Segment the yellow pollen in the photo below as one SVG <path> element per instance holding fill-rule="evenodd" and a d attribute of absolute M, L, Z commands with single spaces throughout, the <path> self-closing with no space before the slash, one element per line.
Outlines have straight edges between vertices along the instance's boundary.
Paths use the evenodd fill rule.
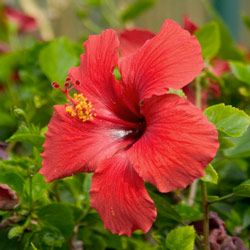
<path fill-rule="evenodd" d="M 93 106 L 91 102 L 82 94 L 74 94 L 72 104 L 68 104 L 65 109 L 66 113 L 67 113 L 71 116 L 77 118 L 82 121 L 84 122 L 93 120 L 96 114 L 93 111 Z"/>

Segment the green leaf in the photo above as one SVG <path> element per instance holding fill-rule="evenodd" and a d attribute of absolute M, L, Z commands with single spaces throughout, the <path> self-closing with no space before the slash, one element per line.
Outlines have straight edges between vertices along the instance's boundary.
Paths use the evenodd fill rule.
<path fill-rule="evenodd" d="M 192 250 L 194 249 L 195 233 L 193 226 L 186 226 L 182 227 L 179 227 L 171 231 L 170 232 L 167 236 L 166 241 L 166 248 L 169 250 Z"/>
<path fill-rule="evenodd" d="M 182 220 L 182 219 L 178 212 L 176 211 L 166 199 L 155 193 L 149 190 L 150 195 L 154 201 L 156 205 L 158 212 L 158 219 L 171 220 L 177 222 L 183 221 Z"/>
<path fill-rule="evenodd" d="M 248 84 L 250 84 L 250 64 L 246 64 L 242 62 L 235 61 L 231 61 L 230 64 L 231 69 L 233 73 L 237 79 Z"/>
<path fill-rule="evenodd" d="M 38 249 L 34 244 L 33 242 L 30 243 L 32 250 L 38 250 Z"/>
<path fill-rule="evenodd" d="M 31 124 L 32 125 L 26 126 L 23 122 L 18 129 L 7 141 L 10 142 L 16 141 L 21 142 L 27 142 L 35 146 L 36 146 L 40 147 L 43 143 L 44 141 L 44 137 L 41 133 L 40 129 Z"/>
<path fill-rule="evenodd" d="M 36 201 L 43 198 L 44 199 L 46 199 L 48 194 L 48 187 L 51 186 L 44 181 L 44 177 L 41 174 L 37 173 L 32 178 L 32 200 L 35 201 Z M 24 190 L 27 197 L 29 197 L 30 193 L 30 180 L 27 178 L 25 183 Z"/>
<path fill-rule="evenodd" d="M 215 125 L 218 130 L 224 133 L 228 136 L 233 137 L 240 137 L 247 129 L 250 124 L 250 117 L 243 111 L 233 107 L 229 105 L 220 104 L 216 104 L 218 105 L 211 106 L 205 110 L 205 114 L 208 118 L 210 122 L 211 122 Z"/>
<path fill-rule="evenodd" d="M 241 52 L 237 47 L 228 28 L 221 17 L 218 13 L 214 8 L 212 4 L 208 3 L 211 1 L 203 1 L 203 3 L 208 13 L 211 17 L 214 21 L 215 20 L 219 27 L 221 44 L 224 46 L 220 46 L 219 55 L 222 59 L 234 59 L 238 60 L 239 59 L 243 59 L 242 53 Z"/>
<path fill-rule="evenodd" d="M 203 215 L 198 204 L 193 205 L 195 206 L 190 207 L 189 205 L 185 204 L 185 202 L 182 202 L 174 206 L 175 210 L 179 213 L 183 220 L 183 221 L 187 222 L 201 220 Z"/>
<path fill-rule="evenodd" d="M 24 179 L 18 174 L 13 172 L 12 171 L 12 170 L 2 172 L 4 171 L 1 169 L 0 179 L 0 183 L 3 183 L 8 185 L 15 190 L 18 194 L 18 195 L 22 194 L 23 190 Z"/>
<path fill-rule="evenodd" d="M 14 70 L 17 68 L 23 59 L 24 55 L 23 52 L 19 51 L 14 51 L 16 52 L 10 52 L 0 55 L 0 69 L 1 67 L 0 74 L 0 78 L 1 84 L 6 82 L 6 80 L 10 80 L 14 81 L 11 78 L 12 75 Z"/>
<path fill-rule="evenodd" d="M 225 155 L 231 157 L 250 157 L 250 139 L 249 141 L 250 135 L 250 126 L 248 129 L 241 137 L 237 138 L 231 138 L 232 140 L 232 144 L 233 142 L 235 146 L 232 148 L 226 149 L 224 152 Z"/>
<path fill-rule="evenodd" d="M 62 38 L 55 40 L 50 43 L 42 49 L 39 55 L 39 64 L 41 68 L 44 73 L 49 79 L 51 81 L 57 81 L 61 83 L 64 82 L 65 79 L 67 75 L 69 68 L 77 64 L 78 60 L 74 46 L 65 38 Z"/>
<path fill-rule="evenodd" d="M 8 238 L 10 239 L 21 236 L 23 234 L 25 227 L 21 226 L 15 226 L 13 227 L 12 227 L 8 233 Z"/>
<path fill-rule="evenodd" d="M 168 92 L 166 93 L 173 94 L 177 95 L 181 97 L 186 97 L 186 96 L 183 90 L 181 89 L 176 90 L 176 89 L 169 88 Z"/>
<path fill-rule="evenodd" d="M 39 233 L 42 240 L 47 246 L 54 247 L 62 247 L 62 246 L 65 241 L 65 240 L 61 233 L 56 227 L 50 226 L 47 226 L 43 227 L 41 232 Z"/>
<path fill-rule="evenodd" d="M 39 208 L 39 209 L 37 213 L 40 219 L 46 224 L 52 225 L 53 226 L 57 228 L 62 234 L 65 238 L 65 239 L 69 239 L 73 231 L 74 225 L 74 219 L 73 212 L 70 208 L 70 207 L 65 204 L 59 204 L 54 203 L 47 205 Z"/>
<path fill-rule="evenodd" d="M 236 196 L 245 197 L 250 197 L 250 179 L 242 183 L 238 186 L 233 189 L 233 191 Z"/>
<path fill-rule="evenodd" d="M 218 175 L 216 171 L 210 163 L 206 168 L 205 171 L 205 176 L 201 178 L 202 181 L 211 183 L 216 184 L 218 183 Z"/>
<path fill-rule="evenodd" d="M 27 119 L 27 115 L 24 110 L 23 110 L 19 108 L 14 108 L 13 112 L 16 117 L 20 118 L 25 121 Z"/>
<path fill-rule="evenodd" d="M 127 6 L 121 13 L 121 18 L 124 22 L 135 18 L 148 9 L 154 5 L 155 1 L 156 0 L 136 0 L 131 3 L 132 4 L 127 5 Z"/>
<path fill-rule="evenodd" d="M 245 15 L 243 15 L 242 18 L 244 23 L 249 30 L 250 30 L 250 17 Z"/>
<path fill-rule="evenodd" d="M 218 52 L 220 48 L 220 33 L 218 24 L 215 22 L 211 22 L 205 25 L 196 32 L 196 35 L 201 45 L 202 50 L 202 54 L 205 59 L 210 59 L 214 57 Z"/>
<path fill-rule="evenodd" d="M 0 246 L 0 250 L 20 250 L 20 240 L 19 242 L 17 238 L 10 239 L 8 238 L 8 234 L 7 230 L 4 229 L 4 228 L 0 230 L 0 242 L 1 242 Z"/>

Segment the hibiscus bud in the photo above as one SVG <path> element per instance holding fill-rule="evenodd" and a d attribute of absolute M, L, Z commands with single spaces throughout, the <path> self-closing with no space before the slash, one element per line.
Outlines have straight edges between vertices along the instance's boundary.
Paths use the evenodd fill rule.
<path fill-rule="evenodd" d="M 19 200 L 16 193 L 11 187 L 6 184 L 0 184 L 0 210 L 11 210 L 15 208 L 18 205 L 19 201 Z"/>

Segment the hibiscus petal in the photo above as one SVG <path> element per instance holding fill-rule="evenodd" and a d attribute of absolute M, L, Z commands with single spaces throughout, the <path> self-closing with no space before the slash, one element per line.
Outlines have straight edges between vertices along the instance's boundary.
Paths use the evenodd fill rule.
<path fill-rule="evenodd" d="M 45 138 L 42 167 L 39 172 L 44 175 L 47 181 L 52 181 L 52 180 L 72 175 L 79 172 L 85 172 L 93 171 L 98 163 L 104 159 L 110 157 L 118 151 L 126 147 L 130 142 L 127 140 L 122 139 L 122 133 L 126 133 L 121 129 L 115 128 L 113 123 L 96 119 L 92 122 L 83 122 L 68 115 L 65 111 L 65 106 L 55 106 L 55 112 L 49 124 L 48 130 Z"/>
<path fill-rule="evenodd" d="M 81 62 L 80 66 L 71 68 L 69 72 L 69 76 L 72 82 L 75 83 L 75 89 L 79 92 L 83 93 L 92 103 L 96 111 L 97 115 L 108 116 L 108 117 L 117 116 L 134 120 L 137 114 L 135 110 L 131 106 L 127 100 L 124 104 L 121 98 L 121 85 L 115 81 L 113 73 L 115 67 L 118 63 L 118 54 L 119 42 L 118 37 L 115 31 L 110 29 L 105 31 L 98 35 L 91 35 L 86 43 L 84 43 L 85 53 L 81 57 Z"/>
<path fill-rule="evenodd" d="M 138 96 L 139 100 L 150 97 L 153 95 L 160 95 L 165 93 L 168 88 L 180 89 L 192 81 L 199 73 L 203 67 L 203 62 L 201 54 L 201 49 L 197 39 L 187 31 L 181 28 L 178 24 L 171 20 L 166 20 L 160 32 L 153 38 L 149 40 L 135 53 L 127 57 L 123 57 L 120 62 L 120 69 L 124 83 L 130 88 L 134 89 Z"/>
<path fill-rule="evenodd" d="M 93 176 L 91 191 L 91 206 L 97 210 L 104 222 L 106 228 L 110 230 L 112 233 L 116 233 L 120 235 L 126 235 L 130 236 L 133 231 L 137 229 L 140 229 L 146 232 L 150 229 L 156 217 L 156 210 L 153 202 L 145 189 L 143 181 L 134 170 L 132 166 L 128 161 L 125 155 L 117 155 L 102 163 Z"/>
<path fill-rule="evenodd" d="M 115 83 L 114 78 L 113 71 L 118 62 L 118 53 L 119 41 L 115 31 L 108 29 L 97 35 L 91 35 L 88 40 L 84 44 L 85 50 L 85 54 L 81 55 L 81 63 L 79 67 L 75 67 L 71 68 L 69 72 L 69 76 L 75 85 L 75 87 L 78 91 L 83 93 L 85 95 L 96 105 L 98 104 L 102 106 L 109 106 L 114 98 L 114 85 Z"/>
<path fill-rule="evenodd" d="M 149 39 L 153 38 L 155 35 L 155 34 L 149 31 L 141 29 L 134 29 L 130 30 L 124 30 L 118 33 L 120 44 L 120 49 L 122 56 L 126 56 L 131 54 L 135 52 L 138 49 Z"/>
<path fill-rule="evenodd" d="M 150 99 L 145 100 L 142 110 L 146 120 L 146 129 L 144 133 L 138 141 L 132 145 L 128 152 L 128 156 L 135 169 L 143 179 L 155 185 L 162 192 L 167 192 L 179 188 L 184 188 L 195 179 L 202 176 L 204 172 L 204 168 L 214 157 L 218 148 L 218 136 L 215 128 L 206 118 L 199 109 L 186 100 L 175 95 L 164 95 L 159 97 L 155 96 Z"/>

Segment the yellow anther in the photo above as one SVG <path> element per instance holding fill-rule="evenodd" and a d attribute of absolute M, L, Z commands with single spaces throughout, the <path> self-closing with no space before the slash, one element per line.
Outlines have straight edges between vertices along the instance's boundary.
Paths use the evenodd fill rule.
<path fill-rule="evenodd" d="M 92 121 L 94 118 L 95 114 L 93 111 L 93 106 L 91 102 L 85 97 L 84 98 L 83 94 L 74 94 L 72 102 L 72 104 L 68 104 L 65 109 L 65 110 L 70 116 L 75 117 L 84 122 L 88 121 Z"/>

